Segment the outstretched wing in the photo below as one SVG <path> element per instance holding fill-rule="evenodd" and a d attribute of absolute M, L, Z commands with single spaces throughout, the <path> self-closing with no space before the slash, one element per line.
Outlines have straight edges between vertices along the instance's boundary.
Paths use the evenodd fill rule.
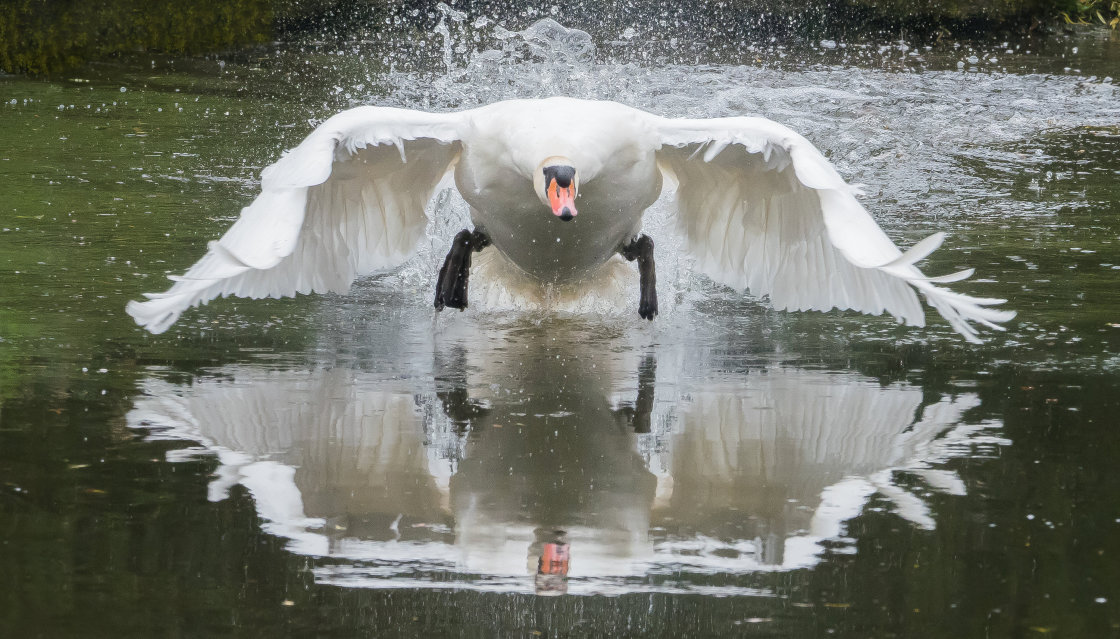
<path fill-rule="evenodd" d="M 851 309 L 870 314 L 889 313 L 899 321 L 924 327 L 925 316 L 916 291 L 971 343 L 981 341 L 971 321 L 1002 331 L 998 323 L 1010 320 L 1016 313 L 986 307 L 1006 300 L 965 296 L 934 284 L 963 280 L 973 273 L 972 268 L 942 277 L 928 278 L 913 265 L 940 246 L 945 234 L 936 232 L 903 254 L 889 239 L 855 197 L 856 192 L 806 139 L 789 129 L 764 118 L 737 117 L 705 120 L 661 119 L 655 121 L 662 145 L 657 155 L 661 168 L 677 179 L 678 220 L 689 250 L 704 273 L 724 284 L 769 297 L 772 306 L 784 310 Z"/>
<path fill-rule="evenodd" d="M 219 296 L 231 295 L 252 298 L 292 296 L 298 293 L 346 291 L 358 275 L 398 265 L 413 253 L 428 220 L 424 209 L 436 186 L 454 163 L 459 151 L 459 114 L 432 114 L 391 108 L 359 107 L 336 115 L 319 126 L 301 144 L 262 172 L 262 191 L 221 239 L 209 244 L 208 252 L 164 293 L 146 294 L 147 302 L 130 302 L 125 309 L 138 323 L 157 335 L 170 327 L 184 310 Z"/>

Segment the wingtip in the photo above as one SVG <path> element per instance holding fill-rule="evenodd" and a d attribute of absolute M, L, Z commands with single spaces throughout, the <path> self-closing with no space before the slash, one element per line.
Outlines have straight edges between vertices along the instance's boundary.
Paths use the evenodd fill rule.
<path fill-rule="evenodd" d="M 131 316 L 138 325 L 154 335 L 162 334 L 179 318 L 179 311 L 152 308 L 160 303 L 157 299 L 146 302 L 139 302 L 134 300 L 128 302 L 125 307 L 126 313 Z"/>
<path fill-rule="evenodd" d="M 998 309 L 989 307 L 1007 302 L 999 298 L 978 298 L 934 286 L 926 281 L 919 280 L 910 283 L 920 290 L 929 303 L 950 325 L 969 342 L 975 344 L 985 343 L 972 323 L 979 324 L 993 330 L 1002 332 L 1008 330 L 1001 324 L 1011 320 L 1018 315 L 1016 311 L 1009 309 Z"/>

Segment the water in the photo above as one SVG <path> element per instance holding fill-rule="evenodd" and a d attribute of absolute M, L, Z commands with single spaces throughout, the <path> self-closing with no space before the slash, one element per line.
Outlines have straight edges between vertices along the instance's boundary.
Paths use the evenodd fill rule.
<path fill-rule="evenodd" d="M 733 48 L 638 41 L 631 33 L 583 35 L 547 21 L 526 32 L 447 14 L 432 35 L 391 50 L 367 41 L 283 44 L 264 54 L 212 60 L 138 58 L 101 65 L 49 82 L 0 77 L 0 583 L 0 635 L 479 635 L 914 636 L 1109 635 L 1120 629 L 1120 487 L 1115 475 L 1120 316 L 1118 46 L 1097 30 L 1049 41 L 923 46 L 834 42 Z M 925 270 L 938 274 L 973 265 L 979 274 L 960 290 L 1005 298 L 1021 315 L 982 347 L 970 347 L 937 319 L 921 331 L 850 313 L 782 314 L 692 273 L 670 232 L 669 207 L 657 204 L 646 228 L 657 239 L 663 315 L 651 324 L 630 315 L 479 309 L 434 316 L 429 306 L 435 271 L 466 211 L 456 195 L 440 196 L 420 254 L 397 273 L 361 281 L 350 294 L 261 301 L 222 300 L 188 314 L 162 337 L 139 332 L 122 311 L 125 303 L 192 263 L 255 193 L 259 170 L 335 110 L 370 103 L 442 110 L 554 93 L 615 99 L 668 116 L 765 115 L 801 131 L 868 193 L 865 201 L 889 234 L 903 244 L 944 229 L 952 235 Z M 539 570 L 567 554 L 568 570 Z"/>

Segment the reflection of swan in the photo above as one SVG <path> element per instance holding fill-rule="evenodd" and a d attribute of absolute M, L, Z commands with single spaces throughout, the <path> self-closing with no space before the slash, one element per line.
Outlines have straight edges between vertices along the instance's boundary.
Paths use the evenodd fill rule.
<path fill-rule="evenodd" d="M 632 350 L 619 354 L 549 328 L 558 341 L 513 333 L 498 349 L 464 353 L 411 386 L 345 367 L 311 372 L 268 371 L 242 365 L 182 387 L 151 379 L 128 417 L 130 426 L 154 429 L 152 436 L 196 441 L 222 461 L 210 497 L 221 500 L 234 482 L 248 488 L 269 532 L 290 539 L 292 551 L 334 559 L 316 570 L 320 580 L 372 587 L 455 587 L 513 590 L 568 588 L 572 592 L 693 589 L 694 575 L 792 569 L 816 564 L 823 539 L 841 543 L 846 520 L 858 515 L 874 492 L 887 497 L 901 516 L 925 528 L 935 524 L 922 499 L 898 486 L 897 473 L 915 474 L 929 488 L 955 493 L 964 490 L 955 474 L 933 467 L 951 456 L 967 453 L 979 427 L 960 424 L 962 412 L 978 403 L 971 393 L 923 406 L 922 390 L 906 385 L 885 386 L 854 373 L 830 373 L 778 367 L 687 385 L 666 356 L 658 369 L 654 351 L 639 366 Z M 682 392 L 678 403 L 650 397 L 654 379 Z M 636 385 L 645 396 L 622 408 L 608 401 Z"/>
<path fill-rule="evenodd" d="M 902 255 L 855 198 L 855 192 L 807 140 L 783 126 L 763 118 L 667 119 L 615 103 L 554 98 L 502 102 L 461 113 L 437 114 L 362 106 L 323 122 L 302 144 L 264 171 L 262 195 L 242 211 L 240 220 L 168 291 L 127 307 L 138 323 L 157 333 L 166 330 L 186 308 L 222 295 L 261 297 L 347 290 L 357 275 L 399 265 L 414 251 L 426 225 L 425 204 L 449 170 L 471 210 L 475 228 L 457 235 L 436 283 L 435 306 L 465 308 L 471 254 L 492 245 L 510 264 L 491 273 L 518 272 L 536 284 L 582 284 L 619 256 L 637 261 L 641 275 L 639 314 L 650 320 L 657 312 L 652 240 L 641 233 L 641 214 L 661 196 L 663 176 L 675 182 L 679 227 L 700 269 L 718 281 L 768 297 L 775 307 L 788 310 L 848 308 L 871 314 L 889 313 L 900 321 L 921 327 L 925 320 L 917 291 L 969 341 L 979 341 L 970 320 L 994 328 L 1015 314 L 984 307 L 1004 301 L 965 296 L 933 285 L 968 278 L 972 269 L 940 278 L 927 278 L 913 265 L 939 246 L 944 234 L 934 234 Z"/>
<path fill-rule="evenodd" d="M 613 408 L 609 399 L 620 382 L 633 375 L 632 352 L 613 355 L 596 351 L 596 346 L 562 341 L 554 347 L 540 334 L 513 342 L 512 348 L 530 346 L 519 358 L 498 360 L 485 350 L 466 350 L 461 369 L 475 372 L 464 381 L 476 398 L 489 404 L 489 410 L 476 421 L 461 462 L 450 483 L 458 543 L 472 556 L 471 567 L 488 571 L 499 568 L 486 562 L 512 561 L 535 569 L 550 531 L 563 530 L 572 558 L 567 574 L 574 579 L 641 572 L 634 559 L 644 559 L 653 551 L 648 537 L 650 508 L 658 482 L 638 450 L 635 436 L 626 428 L 628 411 Z M 519 399 L 512 401 L 502 388 L 491 389 L 484 380 L 514 380 Z M 503 553 L 493 553 L 489 549 L 512 543 Z M 523 367 L 528 361 L 533 367 L 528 375 Z"/>

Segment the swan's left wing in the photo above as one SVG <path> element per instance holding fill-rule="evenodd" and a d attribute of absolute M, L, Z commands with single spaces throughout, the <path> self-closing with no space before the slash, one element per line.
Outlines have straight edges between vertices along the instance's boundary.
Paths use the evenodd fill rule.
<path fill-rule="evenodd" d="M 1012 319 L 1015 312 L 986 308 L 1006 300 L 966 296 L 935 285 L 966 279 L 973 269 L 930 279 L 913 265 L 940 246 L 945 234 L 936 232 L 904 253 L 895 246 L 856 199 L 856 190 L 847 184 L 817 149 L 794 131 L 764 118 L 739 117 L 703 120 L 655 118 L 652 123 L 662 145 L 656 155 L 663 170 L 677 179 L 678 220 L 689 250 L 703 272 L 719 282 L 769 297 L 772 306 L 784 310 L 851 309 L 870 314 L 888 313 L 904 323 L 924 327 L 925 317 L 917 292 L 970 342 L 980 342 L 973 321 L 1000 331 L 998 323 Z"/>
<path fill-rule="evenodd" d="M 261 194 L 241 212 L 240 218 L 219 240 L 209 243 L 208 252 L 164 293 L 146 294 L 147 302 L 130 302 L 125 309 L 140 325 L 157 334 L 171 326 L 184 310 L 222 295 L 256 298 L 293 296 L 298 293 L 345 292 L 357 276 L 401 264 L 414 252 L 428 219 L 424 209 L 435 188 L 454 163 L 460 150 L 459 131 L 462 114 L 436 114 L 391 108 L 361 107 L 337 114 L 316 128 L 301 144 L 263 171 Z"/>

